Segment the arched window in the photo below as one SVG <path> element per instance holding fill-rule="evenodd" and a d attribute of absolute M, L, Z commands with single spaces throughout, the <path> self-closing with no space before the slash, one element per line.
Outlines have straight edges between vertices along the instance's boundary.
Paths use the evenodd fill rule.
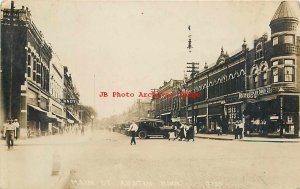
<path fill-rule="evenodd" d="M 257 88 L 258 86 L 258 72 L 256 68 L 254 70 L 253 68 L 252 75 L 252 79 L 253 81 L 252 80 L 253 84 L 253 88 Z"/>
<path fill-rule="evenodd" d="M 255 58 L 256 60 L 261 58 L 262 56 L 263 58 L 263 53 L 262 42 L 261 42 L 257 44 L 256 47 L 256 51 Z"/>
<path fill-rule="evenodd" d="M 261 86 L 263 86 L 267 85 L 267 68 L 268 70 L 267 65 L 263 65 L 261 68 Z"/>
<path fill-rule="evenodd" d="M 240 75 L 238 81 L 238 90 L 241 91 L 245 90 L 245 71 L 243 69 L 240 71 Z"/>
<path fill-rule="evenodd" d="M 229 94 L 233 92 L 234 86 L 233 86 L 235 83 L 233 74 L 230 74 L 228 78 L 227 84 L 227 88 L 228 92 L 227 94 Z"/>

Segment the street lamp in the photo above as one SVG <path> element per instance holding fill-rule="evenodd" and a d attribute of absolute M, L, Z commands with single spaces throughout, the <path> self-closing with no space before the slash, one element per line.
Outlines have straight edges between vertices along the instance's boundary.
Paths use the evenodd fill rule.
<path fill-rule="evenodd" d="M 94 119 L 94 115 L 91 115 L 92 123 L 92 127 L 91 128 L 93 132 L 94 129 L 93 121 Z"/>

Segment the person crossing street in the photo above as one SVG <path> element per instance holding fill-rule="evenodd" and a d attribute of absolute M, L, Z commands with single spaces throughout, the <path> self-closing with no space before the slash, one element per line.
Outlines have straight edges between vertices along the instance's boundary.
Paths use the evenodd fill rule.
<path fill-rule="evenodd" d="M 130 126 L 128 131 L 130 132 L 132 138 L 131 139 L 130 145 L 131 144 L 132 146 L 132 144 L 136 145 L 135 136 L 136 131 L 137 133 L 138 128 L 137 124 L 133 121 L 131 125 Z"/>

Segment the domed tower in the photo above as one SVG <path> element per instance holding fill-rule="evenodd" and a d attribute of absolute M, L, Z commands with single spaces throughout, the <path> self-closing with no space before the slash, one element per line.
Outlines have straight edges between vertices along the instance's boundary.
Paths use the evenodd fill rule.
<path fill-rule="evenodd" d="M 295 69 L 297 51 L 296 44 L 296 35 L 298 23 L 298 19 L 287 1 L 283 1 L 279 6 L 272 19 L 270 23 L 271 33 L 271 40 L 273 47 L 273 52 L 270 65 L 272 68 L 271 73 L 272 71 L 272 78 L 271 82 L 274 85 L 278 85 L 275 83 L 280 83 L 284 82 L 286 83 L 285 87 L 288 89 L 295 88 L 295 73 L 297 73 Z"/>

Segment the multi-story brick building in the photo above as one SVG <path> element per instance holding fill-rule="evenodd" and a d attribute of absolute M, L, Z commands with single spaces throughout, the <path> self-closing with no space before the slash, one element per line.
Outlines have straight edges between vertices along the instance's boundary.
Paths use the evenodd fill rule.
<path fill-rule="evenodd" d="M 68 126 L 72 126 L 74 124 L 79 124 L 81 121 L 79 116 L 79 112 L 77 107 L 79 104 L 79 94 L 75 85 L 74 85 L 72 77 L 68 69 L 69 68 L 65 66 L 64 69 L 64 90 L 63 95 L 65 100 L 66 98 L 65 107 L 66 116 L 67 120 L 66 123 Z"/>
<path fill-rule="evenodd" d="M 172 118 L 184 117 L 184 113 L 181 107 L 185 104 L 185 98 L 180 97 L 180 93 L 182 92 L 183 88 L 183 80 L 176 80 L 172 79 L 168 82 L 164 81 L 164 84 L 156 91 L 155 91 L 152 99 L 152 103 L 154 108 L 154 117 L 162 119 L 165 123 L 166 125 L 170 125 L 172 121 Z"/>
<path fill-rule="evenodd" d="M 28 8 L 23 7 L 20 9 L 16 9 L 12 0 L 11 7 L 3 9 L 3 15 L 1 21 L 1 66 L 2 70 L 1 75 L 1 96 L 4 112 L 4 119 L 19 119 L 20 125 L 20 134 L 25 137 L 28 128 L 37 134 L 46 133 L 52 124 L 59 126 L 66 122 L 66 115 L 65 104 L 60 101 L 65 98 L 75 98 L 78 103 L 79 97 L 77 90 L 73 85 L 63 84 L 66 77 L 69 83 L 71 77 L 65 73 L 62 67 L 56 60 L 51 47 L 45 40 L 41 31 L 37 28 L 32 20 L 31 13 Z M 79 122 L 77 113 L 74 109 L 75 115 L 73 119 Z M 63 89 L 67 87 L 67 93 L 63 95 Z M 68 107 L 66 111 L 73 115 L 69 109 Z"/>
<path fill-rule="evenodd" d="M 50 88 L 49 93 L 50 91 L 49 106 L 49 111 L 51 112 L 51 116 L 55 118 L 57 120 L 54 122 L 49 123 L 49 132 L 53 133 L 58 131 L 60 128 L 64 128 L 64 127 L 66 120 L 66 114 L 64 106 L 64 103 L 62 102 L 64 89 L 64 68 L 60 61 L 60 60 L 57 54 L 53 53 L 53 56 L 51 61 L 50 70 Z"/>
<path fill-rule="evenodd" d="M 6 113 L 6 119 L 11 118 L 16 118 L 20 120 L 21 134 L 26 132 L 27 125 L 33 129 L 39 131 L 43 131 L 47 130 L 49 120 L 47 114 L 49 110 L 49 75 L 50 61 L 52 57 L 52 49 L 45 41 L 43 35 L 36 27 L 31 18 L 31 14 L 28 8 L 15 9 L 12 1 L 11 9 L 3 9 L 3 17 L 1 21 L 1 38 L 2 54 L 1 59 L 3 75 L 2 76 L 2 82 L 4 101 L 4 105 Z"/>
<path fill-rule="evenodd" d="M 218 59 L 214 65 L 208 68 L 206 68 L 195 76 L 194 80 L 188 79 L 186 83 L 187 92 L 193 91 L 192 84 L 194 82 L 194 91 L 201 92 L 201 97 L 194 103 L 195 119 L 197 123 L 203 126 L 208 130 L 215 130 L 218 125 L 222 126 L 223 131 L 233 131 L 237 122 L 241 122 L 245 123 L 245 130 L 249 132 L 270 133 L 276 133 L 283 132 L 297 136 L 299 132 L 299 95 L 300 83 L 298 67 L 300 53 L 300 37 L 296 35 L 298 20 L 287 2 L 282 1 L 270 23 L 271 33 L 271 39 L 265 34 L 261 37 L 254 40 L 254 49 L 248 49 L 245 39 L 241 49 L 230 56 L 222 50 Z M 190 119 L 192 114 L 192 101 L 189 99 L 186 107 L 188 116 Z"/>

